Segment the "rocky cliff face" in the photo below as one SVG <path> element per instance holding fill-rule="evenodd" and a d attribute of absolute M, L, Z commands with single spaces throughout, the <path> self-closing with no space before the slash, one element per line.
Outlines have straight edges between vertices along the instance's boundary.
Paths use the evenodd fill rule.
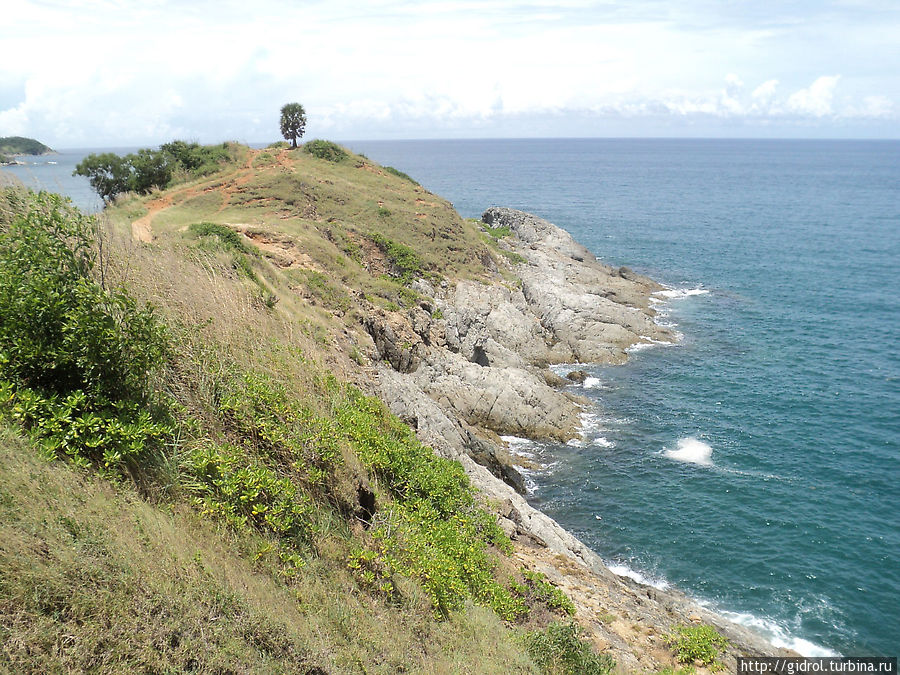
<path fill-rule="evenodd" d="M 507 208 L 489 208 L 481 220 L 493 228 L 508 228 L 512 235 L 498 240 L 512 262 L 505 281 L 488 284 L 465 280 L 435 288 L 421 279 L 413 286 L 425 300 L 405 316 L 382 312 L 367 319 L 366 326 L 378 354 L 377 389 L 393 412 L 413 426 L 421 440 L 446 457 L 460 461 L 475 486 L 498 511 L 501 525 L 518 545 L 518 555 L 528 566 L 542 571 L 574 599 L 580 623 L 588 628 L 599 648 L 612 650 L 619 665 L 627 669 L 658 669 L 668 656 L 660 637 L 675 623 L 693 620 L 715 624 L 740 649 L 750 649 L 755 655 L 773 652 L 759 637 L 694 605 L 685 596 L 640 585 L 611 573 L 595 553 L 546 515 L 531 507 L 522 495 L 525 486 L 500 435 L 564 441 L 577 437 L 585 401 L 555 388 L 564 381 L 547 368 L 560 363 L 622 363 L 627 357 L 626 348 L 642 342 L 674 342 L 672 331 L 655 323 L 649 297 L 664 287 L 630 270 L 605 266 L 561 228 L 530 214 Z"/>
<path fill-rule="evenodd" d="M 512 435 L 535 439 L 569 440 L 577 436 L 584 401 L 557 389 L 559 378 L 547 367 L 553 364 L 583 362 L 616 363 L 625 361 L 627 347 L 645 341 L 673 341 L 672 332 L 654 323 L 648 297 L 662 287 L 646 277 L 601 264 L 565 231 L 540 218 L 513 209 L 492 208 L 484 213 L 483 222 L 496 228 L 508 228 L 512 234 L 498 243 L 513 255 L 509 281 L 488 284 L 465 280 L 436 289 L 422 280 L 414 286 L 441 319 L 435 319 L 420 307 L 402 317 L 385 313 L 368 318 L 366 325 L 383 365 L 380 375 L 381 394 L 397 415 L 414 422 L 421 435 L 448 456 L 471 456 L 515 487 L 522 488 L 498 435 Z"/>

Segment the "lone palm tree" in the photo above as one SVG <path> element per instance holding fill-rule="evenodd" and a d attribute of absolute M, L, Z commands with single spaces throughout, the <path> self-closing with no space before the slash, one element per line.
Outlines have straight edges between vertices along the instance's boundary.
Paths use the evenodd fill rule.
<path fill-rule="evenodd" d="M 292 141 L 292 148 L 297 148 L 297 139 L 304 134 L 306 122 L 306 116 L 304 108 L 300 103 L 289 103 L 284 105 L 281 109 L 280 129 L 284 139 Z"/>

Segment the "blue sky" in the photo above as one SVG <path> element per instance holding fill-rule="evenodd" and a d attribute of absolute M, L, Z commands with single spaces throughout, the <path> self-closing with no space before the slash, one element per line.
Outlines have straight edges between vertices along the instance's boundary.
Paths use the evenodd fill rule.
<path fill-rule="evenodd" d="M 28 135 L 58 147 L 153 144 L 177 138 L 212 142 L 228 139 L 256 142 L 277 139 L 278 109 L 288 100 L 304 103 L 309 119 L 307 138 L 358 139 L 557 136 L 628 136 L 900 138 L 900 3 L 895 0 L 750 1 L 740 0 L 604 0 L 512 0 L 232 1 L 5 0 L 0 35 L 0 135 Z"/>

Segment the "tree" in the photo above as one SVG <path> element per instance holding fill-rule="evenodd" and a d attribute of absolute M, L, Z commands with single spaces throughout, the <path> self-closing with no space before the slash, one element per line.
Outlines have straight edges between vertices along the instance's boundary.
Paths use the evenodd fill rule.
<path fill-rule="evenodd" d="M 132 169 L 129 163 L 123 158 L 113 153 L 90 154 L 76 166 L 73 174 L 87 177 L 92 187 L 103 200 L 108 202 L 116 195 L 129 189 L 130 185 Z"/>
<path fill-rule="evenodd" d="M 151 192 L 153 188 L 165 188 L 172 179 L 174 159 L 166 152 L 147 149 L 141 149 L 135 154 L 126 155 L 124 161 L 131 166 L 133 172 L 131 178 L 130 189 L 143 194 Z"/>
<path fill-rule="evenodd" d="M 297 138 L 302 137 L 305 131 L 306 117 L 304 107 L 298 103 L 287 103 L 281 109 L 280 129 L 284 139 L 292 141 L 292 148 L 297 148 Z"/>

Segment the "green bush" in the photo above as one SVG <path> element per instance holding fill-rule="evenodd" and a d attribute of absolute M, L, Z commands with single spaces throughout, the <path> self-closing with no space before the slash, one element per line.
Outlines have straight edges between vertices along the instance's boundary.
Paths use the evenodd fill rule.
<path fill-rule="evenodd" d="M 419 183 L 407 174 L 391 166 L 384 166 L 383 169 L 387 172 L 406 180 L 416 185 L 420 185 Z"/>
<path fill-rule="evenodd" d="M 224 225 L 207 222 L 193 223 L 188 228 L 190 232 L 198 237 L 215 237 L 225 249 L 247 254 L 255 254 L 256 250 L 247 245 L 243 238 L 234 230 Z"/>
<path fill-rule="evenodd" d="M 599 655 L 594 652 L 589 642 L 582 638 L 581 629 L 574 623 L 553 623 L 544 630 L 531 632 L 525 635 L 525 643 L 532 659 L 544 672 L 562 675 L 606 675 L 614 670 L 615 662 L 609 655 Z"/>
<path fill-rule="evenodd" d="M 98 262 L 92 234 L 97 223 L 54 194 L 7 191 L 0 195 L 0 379 L 4 393 L 0 403 L 7 413 L 38 438 L 50 452 L 65 454 L 81 462 L 94 461 L 111 470 L 140 457 L 150 447 L 160 444 L 171 429 L 152 405 L 148 376 L 167 356 L 167 336 L 150 307 L 139 307 L 124 289 L 107 289 L 93 277 Z"/>
<path fill-rule="evenodd" d="M 232 149 L 228 143 L 204 146 L 194 142 L 190 143 L 184 141 L 176 140 L 160 146 L 160 151 L 170 156 L 189 174 L 199 177 L 208 175 L 217 171 L 225 164 L 233 160 L 234 156 Z"/>
<path fill-rule="evenodd" d="M 290 479 L 280 476 L 264 464 L 249 457 L 243 448 L 229 445 L 218 445 L 208 441 L 196 446 L 184 461 L 184 468 L 191 479 L 187 483 L 203 513 L 221 518 L 238 529 L 250 526 L 296 543 L 308 543 L 311 533 L 312 503 L 308 495 L 301 493 Z"/>
<path fill-rule="evenodd" d="M 468 598 L 494 609 L 505 620 L 514 621 L 528 613 L 524 602 L 497 581 L 494 575 L 495 561 L 488 547 L 492 544 L 509 551 L 510 543 L 492 516 L 478 506 L 468 480 L 459 464 L 436 456 L 432 450 L 420 444 L 408 427 L 388 413 L 380 401 L 365 396 L 349 385 L 343 391 L 344 400 L 336 409 L 337 423 L 363 464 L 372 471 L 394 499 L 392 509 L 375 515 L 370 531 L 376 555 L 369 554 L 372 564 L 378 563 L 384 571 L 377 581 L 383 585 L 392 573 L 418 579 L 431 599 L 436 615 L 444 615 L 461 607 Z M 360 569 L 358 555 L 350 560 L 351 568 Z M 367 585 L 377 580 L 365 575 L 362 580 Z"/>
<path fill-rule="evenodd" d="M 398 277 L 402 283 L 409 284 L 422 273 L 423 263 L 414 250 L 407 246 L 393 241 L 378 233 L 371 233 L 370 238 L 387 257 L 393 268 L 394 275 Z"/>
<path fill-rule="evenodd" d="M 62 395 L 78 390 L 110 400 L 141 399 L 146 395 L 147 374 L 162 360 L 166 350 L 166 335 L 149 307 L 141 307 L 122 289 L 106 289 L 93 278 L 98 256 L 92 239 L 97 222 L 74 209 L 57 194 L 43 193 L 5 192 L 12 216 L 8 222 L 0 224 L 0 354 L 4 355 L 3 376 L 22 385 Z"/>
<path fill-rule="evenodd" d="M 552 611 L 558 611 L 571 616 L 575 615 L 575 607 L 571 600 L 566 596 L 564 592 L 547 581 L 546 577 L 543 573 L 526 570 L 522 570 L 522 574 L 526 582 L 527 587 L 537 600 L 543 603 Z"/>
<path fill-rule="evenodd" d="M 728 645 L 727 639 L 721 635 L 710 625 L 700 624 L 702 625 L 677 625 L 665 639 L 666 643 L 674 650 L 677 659 L 680 663 L 691 664 L 697 661 L 704 665 L 711 665 L 715 671 L 723 667 L 718 658 L 721 650 L 725 649 Z"/>
<path fill-rule="evenodd" d="M 320 159 L 336 163 L 343 161 L 348 156 L 346 151 L 338 145 L 330 141 L 318 139 L 305 143 L 303 147 L 304 151 Z"/>
<path fill-rule="evenodd" d="M 219 403 L 219 411 L 237 439 L 249 444 L 256 455 L 272 461 L 284 474 L 289 471 L 312 486 L 324 484 L 332 468 L 342 461 L 339 431 L 330 419 L 318 415 L 289 396 L 286 390 L 269 376 L 251 372 L 229 388 Z"/>

